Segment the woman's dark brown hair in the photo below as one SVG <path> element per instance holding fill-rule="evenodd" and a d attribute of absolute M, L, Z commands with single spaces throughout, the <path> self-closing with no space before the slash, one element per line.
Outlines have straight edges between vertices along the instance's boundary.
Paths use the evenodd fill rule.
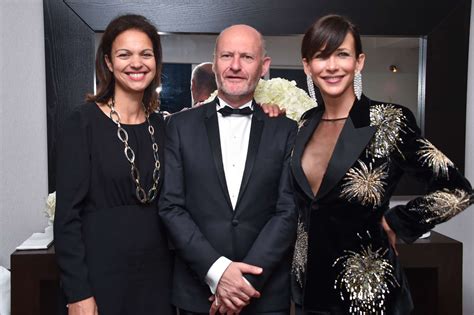
<path fill-rule="evenodd" d="M 320 52 L 322 58 L 327 58 L 342 44 L 346 36 L 349 32 L 354 36 L 356 57 L 358 58 L 362 51 L 362 47 L 361 40 L 358 28 L 348 19 L 339 15 L 326 15 L 317 20 L 316 22 L 311 25 L 304 35 L 302 42 L 301 51 L 302 58 L 304 58 L 309 62 L 317 52 Z"/>
<path fill-rule="evenodd" d="M 144 17 L 140 15 L 134 15 L 130 14 L 120 16 L 111 21 L 107 27 L 102 37 L 96 56 L 96 74 L 98 82 L 97 93 L 94 95 L 90 94 L 86 96 L 87 101 L 105 103 L 114 95 L 115 79 L 112 72 L 110 72 L 105 61 L 105 56 L 111 56 L 112 45 L 117 36 L 125 31 L 133 29 L 143 32 L 149 37 L 152 42 L 156 67 L 156 73 L 154 78 L 148 87 L 144 91 L 143 103 L 149 112 L 156 110 L 159 105 L 159 100 L 155 89 L 161 84 L 162 55 L 162 51 L 160 37 L 155 26 Z"/>

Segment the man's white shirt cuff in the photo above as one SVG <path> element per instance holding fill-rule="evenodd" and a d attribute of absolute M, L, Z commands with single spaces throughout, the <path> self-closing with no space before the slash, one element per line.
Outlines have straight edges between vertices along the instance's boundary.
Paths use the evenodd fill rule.
<path fill-rule="evenodd" d="M 225 271 L 232 262 L 232 261 L 227 258 L 223 256 L 222 256 L 216 260 L 210 268 L 207 273 L 205 279 L 206 282 L 210 288 L 212 294 L 215 294 L 220 279 Z"/>

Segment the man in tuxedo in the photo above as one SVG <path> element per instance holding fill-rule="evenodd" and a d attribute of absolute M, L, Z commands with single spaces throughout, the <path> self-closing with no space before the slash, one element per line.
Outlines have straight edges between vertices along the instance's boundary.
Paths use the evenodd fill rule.
<path fill-rule="evenodd" d="M 192 107 L 200 105 L 209 98 L 212 93 L 217 89 L 215 75 L 212 68 L 212 63 L 208 62 L 203 62 L 195 67 L 192 72 L 191 77 L 191 85 Z"/>
<path fill-rule="evenodd" d="M 210 312 L 277 315 L 289 314 L 290 300 L 290 276 L 291 248 L 295 240 L 297 220 L 289 173 L 290 156 L 296 131 L 296 123 L 285 117 L 269 118 L 252 98 L 259 79 L 268 71 L 271 60 L 266 55 L 263 38 L 259 32 L 246 25 L 234 25 L 224 30 L 216 41 L 213 65 L 218 87 L 218 96 L 213 102 L 170 116 L 167 123 L 166 134 L 164 183 L 159 204 L 159 213 L 169 233 L 170 241 L 176 253 L 173 278 L 172 301 L 180 310 L 180 315 L 197 314 L 206 314 Z"/>

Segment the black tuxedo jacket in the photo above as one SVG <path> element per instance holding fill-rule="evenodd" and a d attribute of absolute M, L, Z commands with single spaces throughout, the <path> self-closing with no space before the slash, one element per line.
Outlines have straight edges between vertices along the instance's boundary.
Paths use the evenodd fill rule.
<path fill-rule="evenodd" d="M 296 124 L 286 117 L 268 118 L 258 105 L 254 104 L 248 151 L 243 177 L 235 210 L 233 210 L 228 192 L 223 166 L 215 101 L 199 107 L 170 116 L 167 122 L 165 156 L 166 163 L 164 184 L 159 203 L 159 212 L 168 230 L 172 245 L 176 251 L 172 296 L 173 303 L 180 308 L 197 312 L 208 312 L 210 305 L 208 299 L 211 293 L 204 279 L 210 267 L 219 257 L 224 256 L 232 260 L 263 267 L 263 274 L 259 276 L 246 275 L 247 280 L 262 294 L 261 298 L 253 300 L 244 310 L 250 313 L 289 309 L 290 293 L 289 279 L 291 258 L 291 250 L 296 234 L 296 213 L 290 178 L 289 162 L 296 131 Z"/>
<path fill-rule="evenodd" d="M 374 101 L 363 96 L 355 101 L 338 139 L 319 190 L 315 197 L 303 171 L 301 160 L 307 143 L 318 126 L 324 111 L 324 105 L 310 110 L 303 115 L 295 144 L 291 163 L 297 207 L 299 211 L 298 233 L 293 264 L 293 297 L 296 303 L 302 304 L 307 311 L 330 311 L 334 314 L 348 314 L 350 305 L 357 304 L 347 296 L 346 287 L 358 292 L 361 281 L 357 276 L 363 273 L 375 275 L 371 288 L 382 288 L 385 284 L 389 291 L 385 293 L 385 299 L 374 299 L 375 308 L 365 312 L 369 314 L 380 313 L 384 307 L 386 314 L 409 314 L 412 306 L 408 285 L 399 262 L 380 223 L 382 215 L 400 239 L 411 243 L 424 233 L 462 211 L 472 202 L 472 190 L 470 184 L 448 158 L 422 137 L 413 115 L 408 109 L 402 106 Z M 389 209 L 389 201 L 403 172 L 411 173 L 426 184 L 427 194 L 413 199 L 407 205 L 399 205 Z M 376 275 L 374 266 L 384 266 Z"/>

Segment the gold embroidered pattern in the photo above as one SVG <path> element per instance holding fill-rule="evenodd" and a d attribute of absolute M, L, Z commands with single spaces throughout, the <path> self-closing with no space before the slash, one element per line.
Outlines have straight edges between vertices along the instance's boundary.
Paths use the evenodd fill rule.
<path fill-rule="evenodd" d="M 342 264 L 342 270 L 337 277 L 334 284 L 334 289 L 339 291 L 342 301 L 347 297 L 350 303 L 349 313 L 354 314 L 383 314 L 385 310 L 385 301 L 386 297 L 390 292 L 391 288 L 399 287 L 399 284 L 394 274 L 394 269 L 388 260 L 384 258 L 387 251 L 381 249 L 375 250 L 369 245 L 365 247 L 361 246 L 361 252 L 345 251 L 347 254 L 335 260 L 333 267 L 340 263 Z"/>
<path fill-rule="evenodd" d="M 373 170 L 371 162 L 368 166 L 363 162 L 358 159 L 359 169 L 356 165 L 349 170 L 344 178 L 345 182 L 342 186 L 341 197 L 345 198 L 350 201 L 355 198 L 363 205 L 380 205 L 385 191 L 384 187 L 386 184 L 384 180 L 387 176 L 386 170 L 387 164 L 385 163 Z"/>
<path fill-rule="evenodd" d="M 451 160 L 447 157 L 432 144 L 428 140 L 424 139 L 418 139 L 417 142 L 421 143 L 421 147 L 417 154 L 419 155 L 419 159 L 422 163 L 422 165 L 428 165 L 433 171 L 436 177 L 442 176 L 448 179 L 449 167 L 455 167 Z"/>
<path fill-rule="evenodd" d="M 470 195 L 465 191 L 460 189 L 456 189 L 452 191 L 446 190 L 441 190 L 428 194 L 420 204 L 409 210 L 414 211 L 420 211 L 422 214 L 424 222 L 438 224 L 448 220 L 461 212 L 470 205 Z"/>
<path fill-rule="evenodd" d="M 397 145 L 398 142 L 403 142 L 400 134 L 402 130 L 406 125 L 405 118 L 401 108 L 397 108 L 392 105 L 388 105 L 380 104 L 382 105 L 377 105 L 370 108 L 370 126 L 377 126 L 377 130 L 372 140 L 367 149 L 367 153 L 371 154 L 373 158 L 377 158 L 388 157 L 391 152 L 396 149 L 401 153 Z"/>
<path fill-rule="evenodd" d="M 295 276 L 298 283 L 302 288 L 303 284 L 304 275 L 306 267 L 307 260 L 308 242 L 308 235 L 304 228 L 303 222 L 299 218 L 297 229 L 297 237 L 294 250 L 292 265 L 292 272 Z"/>

